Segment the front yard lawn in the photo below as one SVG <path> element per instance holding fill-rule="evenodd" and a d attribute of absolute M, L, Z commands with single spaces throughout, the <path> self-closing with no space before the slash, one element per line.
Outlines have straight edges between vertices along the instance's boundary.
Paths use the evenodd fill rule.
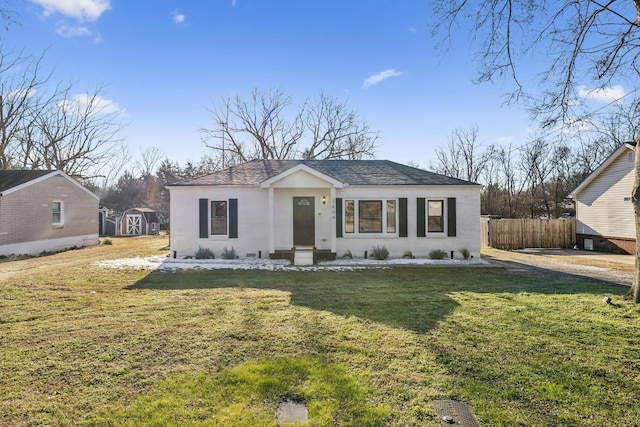
<path fill-rule="evenodd" d="M 440 424 L 429 402 L 435 399 L 457 399 L 468 403 L 483 426 L 563 426 L 640 425 L 640 307 L 621 300 L 627 289 L 574 278 L 562 278 L 483 267 L 399 267 L 350 271 L 270 271 L 192 270 L 164 272 L 96 267 L 96 260 L 166 253 L 166 239 L 156 238 L 113 239 L 113 245 L 66 252 L 41 258 L 0 263 L 0 425 L 253 425 L 277 426 L 277 404 L 288 399 L 307 403 L 310 425 L 395 426 Z M 613 298 L 613 305 L 602 302 L 605 295 Z"/>

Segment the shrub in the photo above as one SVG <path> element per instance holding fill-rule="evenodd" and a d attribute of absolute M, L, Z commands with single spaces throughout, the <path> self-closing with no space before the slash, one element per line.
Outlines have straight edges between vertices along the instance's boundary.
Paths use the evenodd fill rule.
<path fill-rule="evenodd" d="M 469 259 L 470 255 L 470 251 L 466 248 L 463 248 L 458 251 L 462 254 L 462 255 L 465 260 Z"/>
<path fill-rule="evenodd" d="M 111 239 L 107 238 L 106 238 L 102 241 L 102 245 L 112 245 L 113 243 Z"/>
<path fill-rule="evenodd" d="M 215 257 L 214 253 L 208 248 L 204 248 L 200 246 L 197 251 L 195 255 L 196 260 L 197 259 L 214 259 Z"/>
<path fill-rule="evenodd" d="M 371 258 L 378 260 L 384 260 L 388 258 L 389 256 L 389 250 L 385 247 L 387 246 L 374 246 L 371 251 Z"/>
<path fill-rule="evenodd" d="M 227 249 L 227 247 L 224 247 L 221 255 L 223 259 L 236 259 L 237 257 L 236 251 L 233 246 L 231 249 Z"/>
<path fill-rule="evenodd" d="M 407 250 L 403 253 L 402 258 L 414 259 L 415 258 L 411 251 L 409 250 Z"/>
<path fill-rule="evenodd" d="M 353 257 L 352 253 L 348 248 L 345 253 L 342 256 L 343 259 L 353 259 Z"/>
<path fill-rule="evenodd" d="M 447 252 L 443 250 L 439 249 L 437 249 L 429 252 L 429 258 L 432 259 L 440 260 L 445 258 L 447 256 Z"/>

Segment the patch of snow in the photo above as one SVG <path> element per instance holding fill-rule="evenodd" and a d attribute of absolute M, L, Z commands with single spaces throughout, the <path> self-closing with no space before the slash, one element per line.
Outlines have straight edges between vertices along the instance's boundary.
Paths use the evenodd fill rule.
<path fill-rule="evenodd" d="M 481 258 L 468 260 L 456 259 L 445 259 L 441 260 L 425 259 L 407 259 L 403 258 L 383 260 L 363 259 L 341 259 L 333 261 L 325 261 L 313 266 L 298 266 L 292 265 L 286 260 L 259 259 L 255 258 L 229 260 L 223 259 L 179 259 L 162 256 L 151 256 L 144 258 L 140 257 L 101 261 L 94 264 L 101 267 L 112 268 L 151 270 L 167 270 L 172 271 L 184 269 L 204 269 L 208 270 L 219 269 L 248 270 L 264 270 L 275 271 L 279 270 L 294 271 L 350 271 L 371 268 L 389 268 L 393 266 L 413 266 L 446 265 L 457 266 L 490 264 Z"/>
<path fill-rule="evenodd" d="M 93 264 L 101 267 L 112 268 L 125 268 L 143 270 L 154 270 L 158 268 L 166 258 L 166 256 L 161 256 L 152 256 L 144 258 L 139 257 L 133 258 L 128 258 L 100 261 Z"/>
<path fill-rule="evenodd" d="M 540 253 L 541 251 L 536 249 L 526 248 L 522 249 L 515 249 L 514 252 L 529 253 Z"/>

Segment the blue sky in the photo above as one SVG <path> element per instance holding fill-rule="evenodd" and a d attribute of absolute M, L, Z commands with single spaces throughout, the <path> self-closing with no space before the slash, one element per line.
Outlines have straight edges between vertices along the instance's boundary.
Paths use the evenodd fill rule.
<path fill-rule="evenodd" d="M 3 43 L 36 54 L 47 48 L 46 62 L 54 71 L 55 79 L 71 82 L 79 93 L 104 85 L 103 98 L 121 111 L 127 124 L 123 134 L 133 157 L 146 147 L 157 147 L 170 158 L 183 164 L 188 160 L 197 160 L 208 151 L 201 141 L 200 128 L 213 127 L 209 111 L 224 96 L 248 96 L 252 88 L 285 90 L 298 104 L 322 91 L 344 101 L 381 134 L 376 157 L 404 163 L 411 161 L 427 166 L 438 146 L 445 144 L 452 130 L 478 124 L 480 139 L 484 144 L 511 142 L 522 145 L 528 138 L 532 124 L 518 106 L 502 107 L 503 96 L 509 85 L 493 84 L 473 85 L 477 64 L 469 57 L 470 43 L 462 39 L 454 41 L 454 50 L 442 54 L 431 34 L 429 1 L 389 0 L 326 0 L 322 1 L 276 0 L 137 1 L 131 0 L 27 0 L 13 3 L 18 23 L 2 33 Z"/>

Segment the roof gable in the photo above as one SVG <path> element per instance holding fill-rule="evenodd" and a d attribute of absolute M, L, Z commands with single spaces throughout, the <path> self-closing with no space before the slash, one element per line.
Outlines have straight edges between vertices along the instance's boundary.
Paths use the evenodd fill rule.
<path fill-rule="evenodd" d="M 283 182 L 287 181 L 287 178 L 294 178 L 295 176 L 308 175 L 321 181 L 327 182 L 337 188 L 345 187 L 343 183 L 325 174 L 302 163 L 300 163 L 293 167 L 260 183 L 260 188 L 267 188 L 279 182 Z M 307 187 L 314 185 L 305 185 Z M 285 185 L 289 186 L 292 184 L 286 184 Z"/>
<path fill-rule="evenodd" d="M 93 197 L 99 200 L 99 197 L 90 191 L 75 180 L 59 170 L 52 171 L 32 170 L 0 170 L 0 196 L 8 195 L 14 192 L 43 181 L 55 176 L 60 176 L 67 179 L 73 184 L 77 186 Z"/>
<path fill-rule="evenodd" d="M 589 175 L 572 191 L 568 194 L 567 198 L 574 198 L 590 184 L 599 176 L 614 162 L 621 156 L 629 150 L 635 151 L 635 147 L 630 143 L 624 143 L 617 149 L 599 166 Z"/>
<path fill-rule="evenodd" d="M 169 187 L 192 186 L 258 186 L 264 183 L 271 183 L 273 178 L 279 176 L 283 177 L 300 170 L 304 170 L 332 183 L 353 186 L 423 185 L 480 185 L 475 183 L 445 176 L 435 173 L 386 160 L 255 160 L 231 167 L 226 169 L 168 186 Z"/>
<path fill-rule="evenodd" d="M 9 190 L 28 185 L 34 180 L 41 178 L 53 173 L 55 171 L 44 171 L 22 170 L 0 170 L 0 194 L 7 192 Z"/>

